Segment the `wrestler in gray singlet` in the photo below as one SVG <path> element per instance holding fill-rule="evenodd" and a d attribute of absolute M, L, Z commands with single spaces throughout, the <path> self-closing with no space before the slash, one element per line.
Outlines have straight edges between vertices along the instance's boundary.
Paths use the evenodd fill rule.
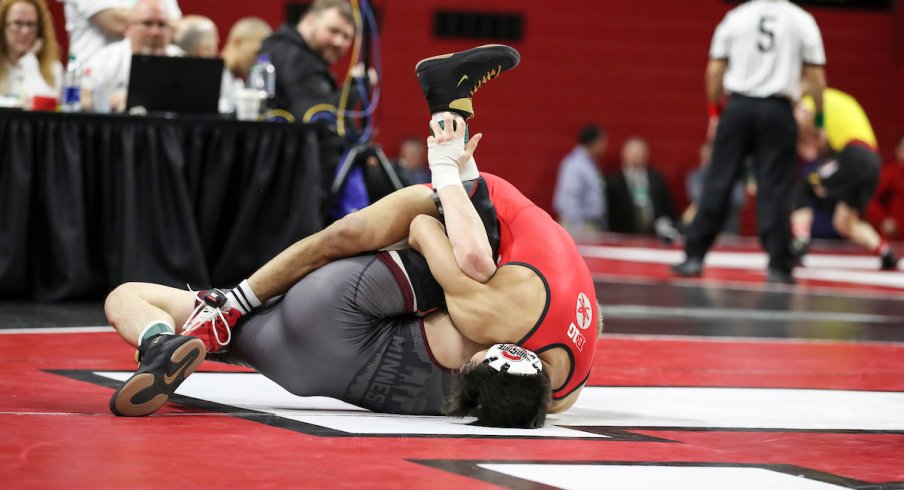
<path fill-rule="evenodd" d="M 376 412 L 438 416 L 452 385 L 452 373 L 434 361 L 426 341 L 422 319 L 412 315 L 411 294 L 400 285 L 400 281 L 376 255 L 364 255 L 331 263 L 311 273 L 300 281 L 279 301 L 255 311 L 244 318 L 235 331 L 226 361 L 247 364 L 295 395 L 332 397 Z"/>

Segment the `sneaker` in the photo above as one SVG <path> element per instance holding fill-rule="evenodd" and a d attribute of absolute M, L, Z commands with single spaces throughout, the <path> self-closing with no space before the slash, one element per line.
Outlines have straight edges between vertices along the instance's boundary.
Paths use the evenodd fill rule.
<path fill-rule="evenodd" d="M 767 272 L 766 279 L 766 283 L 777 284 L 785 284 L 792 285 L 796 284 L 796 280 L 792 276 L 791 272 L 788 272 L 776 269 L 769 268 Z"/>
<path fill-rule="evenodd" d="M 421 88 L 426 98 L 431 114 L 444 111 L 454 111 L 468 118 L 474 117 L 474 111 L 471 97 L 481 86 L 504 71 L 514 68 L 520 62 L 520 55 L 515 49 L 504 45 L 490 44 L 455 53 L 450 53 L 420 60 L 416 66 L 416 74 Z"/>
<path fill-rule="evenodd" d="M 686 277 L 697 277 L 702 275 L 702 260 L 695 258 L 687 258 L 683 263 L 672 265 L 671 270 L 674 275 Z"/>
<path fill-rule="evenodd" d="M 230 306 L 227 297 L 221 290 L 213 289 L 197 292 L 196 307 L 183 326 L 182 334 L 196 337 L 202 340 L 208 353 L 212 353 L 220 351 L 231 342 L 231 330 L 242 316 L 241 311 Z"/>
<path fill-rule="evenodd" d="M 885 253 L 881 255 L 881 270 L 897 270 L 898 263 L 899 259 L 898 260 L 897 256 L 890 250 Z"/>
<path fill-rule="evenodd" d="M 110 411 L 118 416 L 136 417 L 151 414 L 163 406 L 182 382 L 202 364 L 206 354 L 202 340 L 197 338 L 162 334 L 147 339 L 139 348 L 139 369 L 116 390 L 109 403 Z"/>

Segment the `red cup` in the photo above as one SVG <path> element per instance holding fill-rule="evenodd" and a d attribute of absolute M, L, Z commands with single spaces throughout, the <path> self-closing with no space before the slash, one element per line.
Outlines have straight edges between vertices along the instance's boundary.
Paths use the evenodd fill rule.
<path fill-rule="evenodd" d="M 47 96 L 35 95 L 32 100 L 32 106 L 33 110 L 40 111 L 55 111 L 57 106 L 57 98 Z"/>

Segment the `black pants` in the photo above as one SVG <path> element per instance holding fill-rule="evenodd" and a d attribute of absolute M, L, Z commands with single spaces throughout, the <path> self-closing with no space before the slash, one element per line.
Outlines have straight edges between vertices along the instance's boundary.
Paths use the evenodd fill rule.
<path fill-rule="evenodd" d="M 790 249 L 790 216 L 793 200 L 793 189 L 796 171 L 796 152 L 797 128 L 790 102 L 782 98 L 752 98 L 732 94 L 722 115 L 716 132 L 710 167 L 705 178 L 698 212 L 687 231 L 685 249 L 688 258 L 703 259 L 725 222 L 731 207 L 731 195 L 734 184 L 744 174 L 744 162 L 747 155 L 752 155 L 757 183 L 757 216 L 758 232 L 762 245 L 769 257 L 769 268 L 789 272 L 794 265 Z"/>

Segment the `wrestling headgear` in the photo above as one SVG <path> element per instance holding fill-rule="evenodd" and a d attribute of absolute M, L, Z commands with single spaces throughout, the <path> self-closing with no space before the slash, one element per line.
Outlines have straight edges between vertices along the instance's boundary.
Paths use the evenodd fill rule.
<path fill-rule="evenodd" d="M 542 364 L 539 358 L 534 352 L 513 344 L 496 344 L 490 347 L 483 362 L 500 372 L 521 375 L 534 375 L 539 374 L 542 370 Z"/>

